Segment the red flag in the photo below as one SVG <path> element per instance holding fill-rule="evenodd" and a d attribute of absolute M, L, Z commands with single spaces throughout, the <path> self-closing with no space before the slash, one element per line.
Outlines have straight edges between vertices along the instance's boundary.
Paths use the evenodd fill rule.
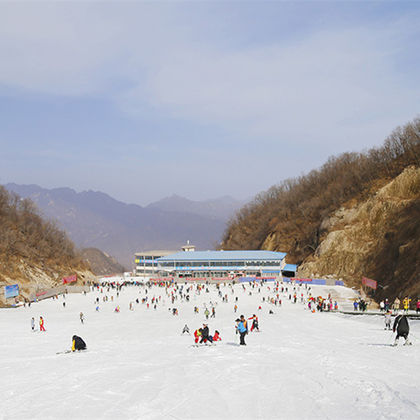
<path fill-rule="evenodd" d="M 377 286 L 377 281 L 364 277 L 362 279 L 362 284 L 366 286 L 376 290 Z"/>
<path fill-rule="evenodd" d="M 63 277 L 62 282 L 63 280 L 63 284 L 72 283 L 77 281 L 77 274 L 67 277 Z"/>

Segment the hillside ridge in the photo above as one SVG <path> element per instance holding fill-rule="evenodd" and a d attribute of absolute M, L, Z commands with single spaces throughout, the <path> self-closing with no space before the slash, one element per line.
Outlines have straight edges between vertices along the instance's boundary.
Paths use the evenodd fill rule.
<path fill-rule="evenodd" d="M 320 277 L 328 275 L 335 275 L 346 279 L 346 283 L 359 288 L 362 275 L 370 276 L 379 282 L 381 288 L 376 293 L 375 298 L 403 293 L 420 293 L 419 285 L 420 269 L 419 264 L 420 244 L 417 239 L 420 235 L 418 172 L 420 165 L 420 117 L 402 127 L 398 127 L 384 142 L 382 146 L 359 153 L 347 153 L 331 158 L 320 168 L 298 178 L 288 179 L 260 194 L 251 202 L 238 211 L 237 216 L 229 222 L 222 241 L 222 249 L 263 249 L 288 252 L 288 263 L 299 264 L 299 275 Z"/>

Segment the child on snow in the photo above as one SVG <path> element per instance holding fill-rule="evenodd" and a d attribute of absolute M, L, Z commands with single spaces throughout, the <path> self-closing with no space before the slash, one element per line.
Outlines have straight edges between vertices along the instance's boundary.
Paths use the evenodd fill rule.
<path fill-rule="evenodd" d="M 213 340 L 213 342 L 220 341 L 222 340 L 220 336 L 220 333 L 216 330 L 212 338 Z"/>
<path fill-rule="evenodd" d="M 391 311 L 387 311 L 384 316 L 385 326 L 384 330 L 391 330 Z"/>
<path fill-rule="evenodd" d="M 200 328 L 201 329 L 197 329 L 194 333 L 195 341 L 194 339 L 195 343 L 196 345 L 199 341 L 202 334 L 202 329 Z"/>

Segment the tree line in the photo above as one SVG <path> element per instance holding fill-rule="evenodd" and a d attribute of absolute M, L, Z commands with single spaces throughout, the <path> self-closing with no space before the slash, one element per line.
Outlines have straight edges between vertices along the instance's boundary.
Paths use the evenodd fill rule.
<path fill-rule="evenodd" d="M 3 264 L 2 272 L 12 272 L 12 265 L 21 259 L 28 263 L 43 266 L 67 266 L 74 265 L 79 266 L 83 264 L 71 240 L 67 237 L 66 233 L 58 228 L 54 222 L 44 220 L 31 200 L 21 198 L 16 194 L 8 192 L 4 187 L 0 185 L 0 260 Z"/>

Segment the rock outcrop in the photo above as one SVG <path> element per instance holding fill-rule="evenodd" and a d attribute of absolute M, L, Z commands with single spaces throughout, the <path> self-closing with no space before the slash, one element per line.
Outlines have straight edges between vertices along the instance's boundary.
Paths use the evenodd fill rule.
<path fill-rule="evenodd" d="M 307 258 L 299 268 L 299 275 L 306 277 L 320 277 L 328 275 L 343 278 L 348 285 L 359 286 L 362 276 L 370 277 L 378 281 L 379 285 L 377 296 L 391 296 L 399 294 L 420 294 L 420 168 L 409 167 L 392 181 L 380 189 L 372 197 L 365 201 L 352 206 L 344 206 L 321 222 L 321 241 L 314 254 Z"/>

